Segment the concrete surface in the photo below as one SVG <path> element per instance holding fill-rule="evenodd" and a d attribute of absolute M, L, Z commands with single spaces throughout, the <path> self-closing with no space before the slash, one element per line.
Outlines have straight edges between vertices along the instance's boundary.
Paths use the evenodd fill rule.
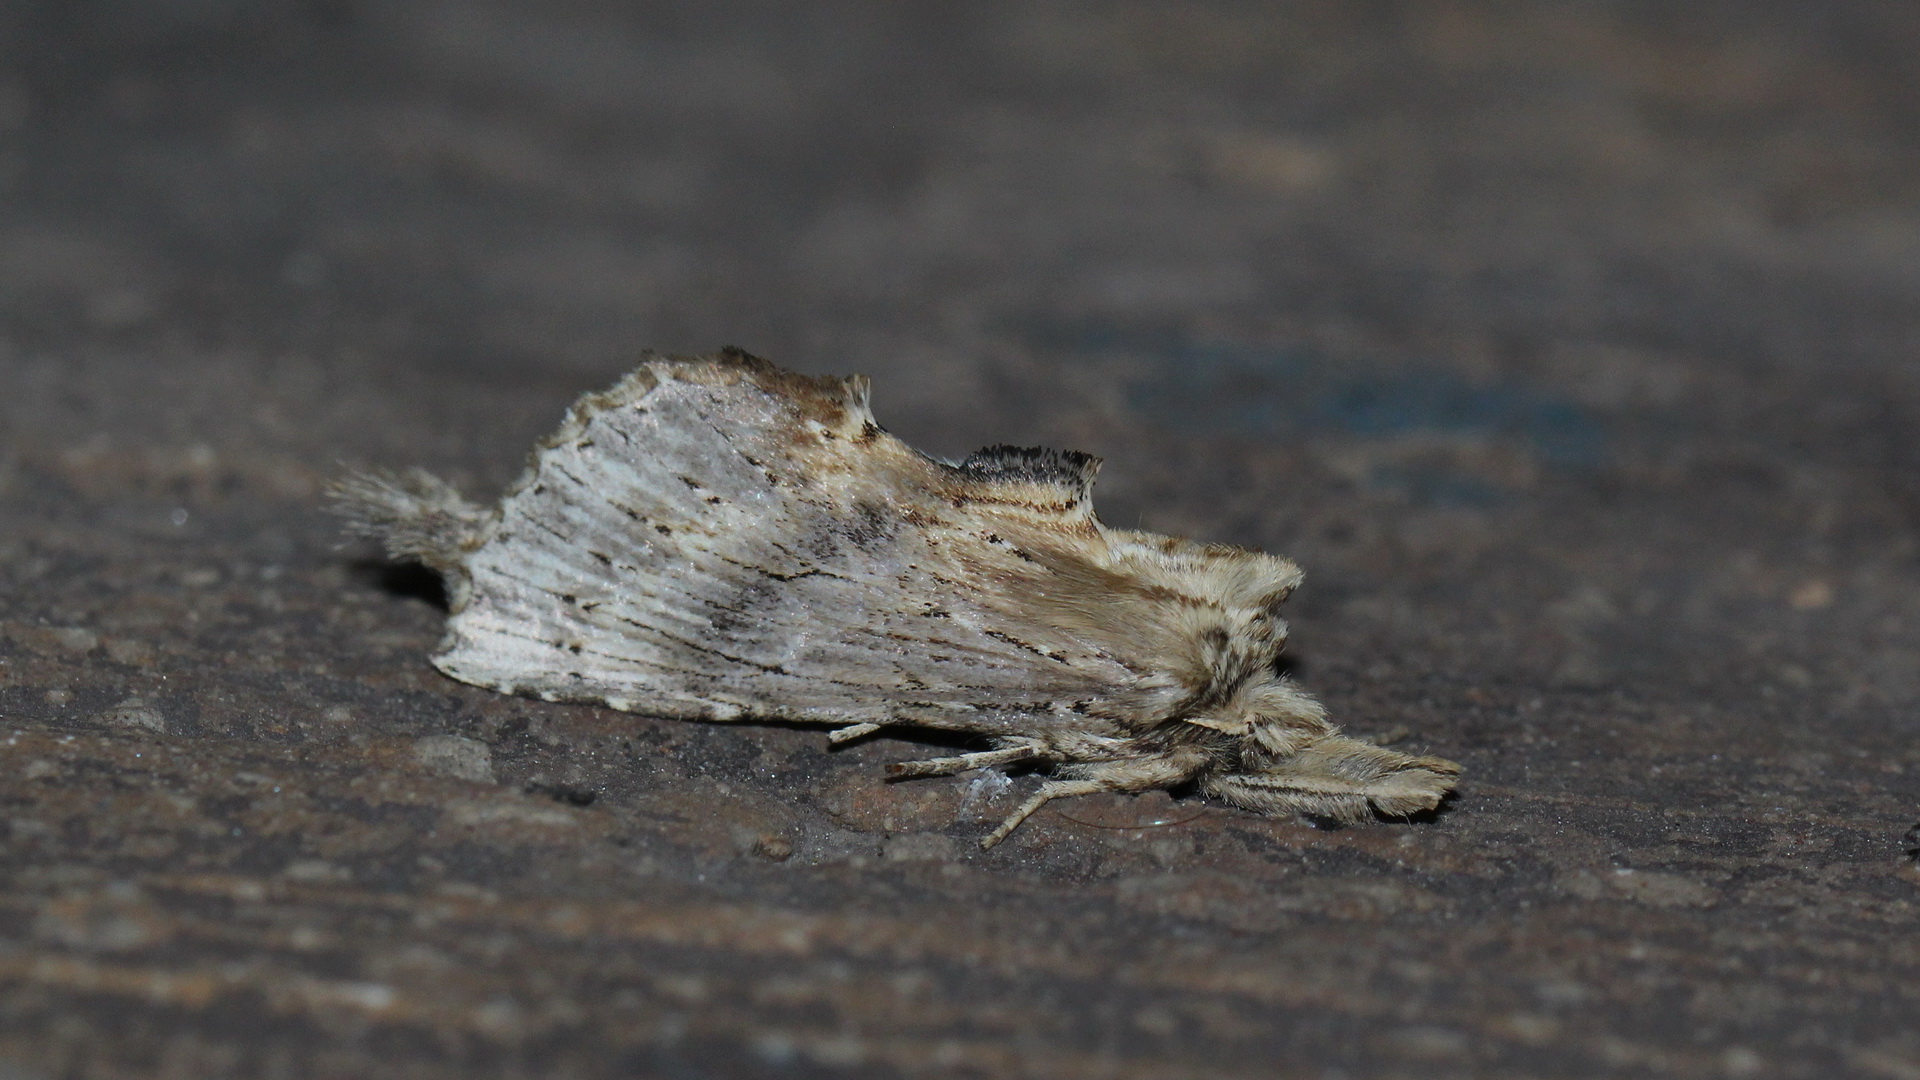
<path fill-rule="evenodd" d="M 581 0 L 49 0 L 0 6 L 0 1077 L 299 1077 L 1920 1077 L 1920 880 L 1902 837 L 1920 816 L 1920 367 L 1920 11 L 1905 3 L 686 4 L 671 9 Z M 341 545 L 318 492 L 343 463 L 430 466 L 490 494 L 578 392 L 610 383 L 644 347 L 703 352 L 730 343 L 809 371 L 871 372 L 881 417 L 911 441 L 945 455 L 1004 440 L 1105 454 L 1100 504 L 1109 521 L 1285 551 L 1309 573 L 1291 608 L 1298 676 L 1353 729 L 1463 762 L 1461 795 L 1434 820 L 1329 830 L 1162 798 L 1059 805 L 986 854 L 970 846 L 1010 793 L 963 778 L 886 786 L 883 766 L 930 747 L 886 737 L 830 753 L 815 730 L 690 725 L 498 697 L 444 680 L 423 663 L 439 625 L 431 580 Z"/>

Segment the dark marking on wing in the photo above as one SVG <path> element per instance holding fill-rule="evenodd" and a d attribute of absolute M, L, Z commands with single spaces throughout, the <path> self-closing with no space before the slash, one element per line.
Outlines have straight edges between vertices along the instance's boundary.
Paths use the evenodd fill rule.
<path fill-rule="evenodd" d="M 638 628 L 650 631 L 688 650 L 716 657 L 740 666 L 754 668 L 769 674 L 790 676 L 789 672 L 779 665 L 771 665 L 729 654 L 723 651 L 697 643 L 654 624 L 643 623 L 625 616 L 615 615 L 616 619 Z M 701 674 L 695 671 L 687 674 Z"/>
<path fill-rule="evenodd" d="M 854 506 L 855 519 L 844 527 L 844 535 L 861 549 L 871 550 L 891 540 L 896 531 L 897 523 L 882 507 L 871 502 L 861 501 Z"/>
<path fill-rule="evenodd" d="M 981 632 L 986 636 L 996 639 L 1020 649 L 1059 663 L 1066 664 L 1071 663 L 1065 658 L 1003 632 L 991 629 L 986 629 Z"/>
<path fill-rule="evenodd" d="M 544 518 L 532 518 L 523 514 L 521 517 L 536 528 L 548 534 L 566 544 L 571 545 L 574 539 L 571 535 L 561 532 L 552 524 Z"/>
<path fill-rule="evenodd" d="M 1038 562 L 1030 554 L 993 532 L 987 532 L 981 535 L 985 541 L 989 544 L 1007 549 L 1016 556 L 1024 561 L 1031 563 Z"/>

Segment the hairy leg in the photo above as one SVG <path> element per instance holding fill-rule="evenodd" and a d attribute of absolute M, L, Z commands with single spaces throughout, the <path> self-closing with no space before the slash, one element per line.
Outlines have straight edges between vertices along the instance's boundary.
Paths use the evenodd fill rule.
<path fill-rule="evenodd" d="M 1452 788 L 1460 770 L 1458 764 L 1439 758 L 1410 756 L 1347 737 L 1334 735 L 1321 738 L 1259 771 L 1218 774 L 1202 779 L 1201 791 L 1242 807 L 1269 813 L 1292 811 L 1347 821 L 1365 818 L 1370 807 L 1388 815 L 1405 815 L 1435 808 Z"/>
<path fill-rule="evenodd" d="M 876 723 L 859 723 L 836 729 L 828 733 L 828 741 L 831 746 L 837 746 L 854 740 L 866 735 L 880 730 L 883 725 Z"/>
<path fill-rule="evenodd" d="M 979 842 L 981 849 L 991 848 L 1000 842 L 1030 816 L 1048 802 L 1057 798 L 1091 794 L 1115 789 L 1099 780 L 1050 780 L 1042 784 L 1038 792 L 1023 803 L 1010 814 L 990 833 Z"/>
<path fill-rule="evenodd" d="M 1188 748 L 1170 750 L 1154 756 L 1069 765 L 1061 768 L 1059 778 L 1046 781 L 1035 794 L 1017 808 L 979 843 L 983 850 L 995 846 L 1031 815 L 1053 799 L 1107 792 L 1137 792 L 1171 787 L 1190 780 L 1206 763 L 1204 752 Z"/>
<path fill-rule="evenodd" d="M 887 769 L 891 779 L 905 779 L 951 775 L 955 773 L 1036 758 L 1043 755 L 1039 743 L 1023 741 L 1019 744 L 992 750 L 947 757 L 891 764 Z"/>

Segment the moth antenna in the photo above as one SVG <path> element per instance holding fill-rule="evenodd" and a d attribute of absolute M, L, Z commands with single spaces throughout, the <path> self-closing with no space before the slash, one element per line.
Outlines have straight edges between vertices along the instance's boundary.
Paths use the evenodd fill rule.
<path fill-rule="evenodd" d="M 417 561 L 446 573 L 457 569 L 467 553 L 483 544 L 493 513 L 464 499 L 452 485 L 423 469 L 413 468 L 403 472 L 355 471 L 329 486 L 330 510 L 344 518 L 350 534 L 380 541 L 391 558 Z"/>

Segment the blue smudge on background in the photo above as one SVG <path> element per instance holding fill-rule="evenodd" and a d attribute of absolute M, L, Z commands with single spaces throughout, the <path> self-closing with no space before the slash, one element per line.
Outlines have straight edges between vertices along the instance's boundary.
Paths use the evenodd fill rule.
<path fill-rule="evenodd" d="M 1175 333 L 1094 325 L 1027 328 L 1027 340 L 1050 351 L 1138 356 L 1153 363 L 1151 369 L 1127 380 L 1127 402 L 1145 420 L 1179 430 L 1269 438 L 1304 439 L 1327 434 L 1383 440 L 1420 434 L 1505 441 L 1546 467 L 1577 470 L 1601 466 L 1606 456 L 1606 434 L 1600 423 L 1577 405 L 1516 383 L 1476 383 L 1432 365 L 1393 366 L 1337 360 L 1302 350 L 1191 341 Z M 1459 471 L 1419 467 L 1379 469 L 1372 483 L 1402 491 L 1419 501 L 1455 505 L 1487 505 L 1505 497 L 1499 485 Z"/>

